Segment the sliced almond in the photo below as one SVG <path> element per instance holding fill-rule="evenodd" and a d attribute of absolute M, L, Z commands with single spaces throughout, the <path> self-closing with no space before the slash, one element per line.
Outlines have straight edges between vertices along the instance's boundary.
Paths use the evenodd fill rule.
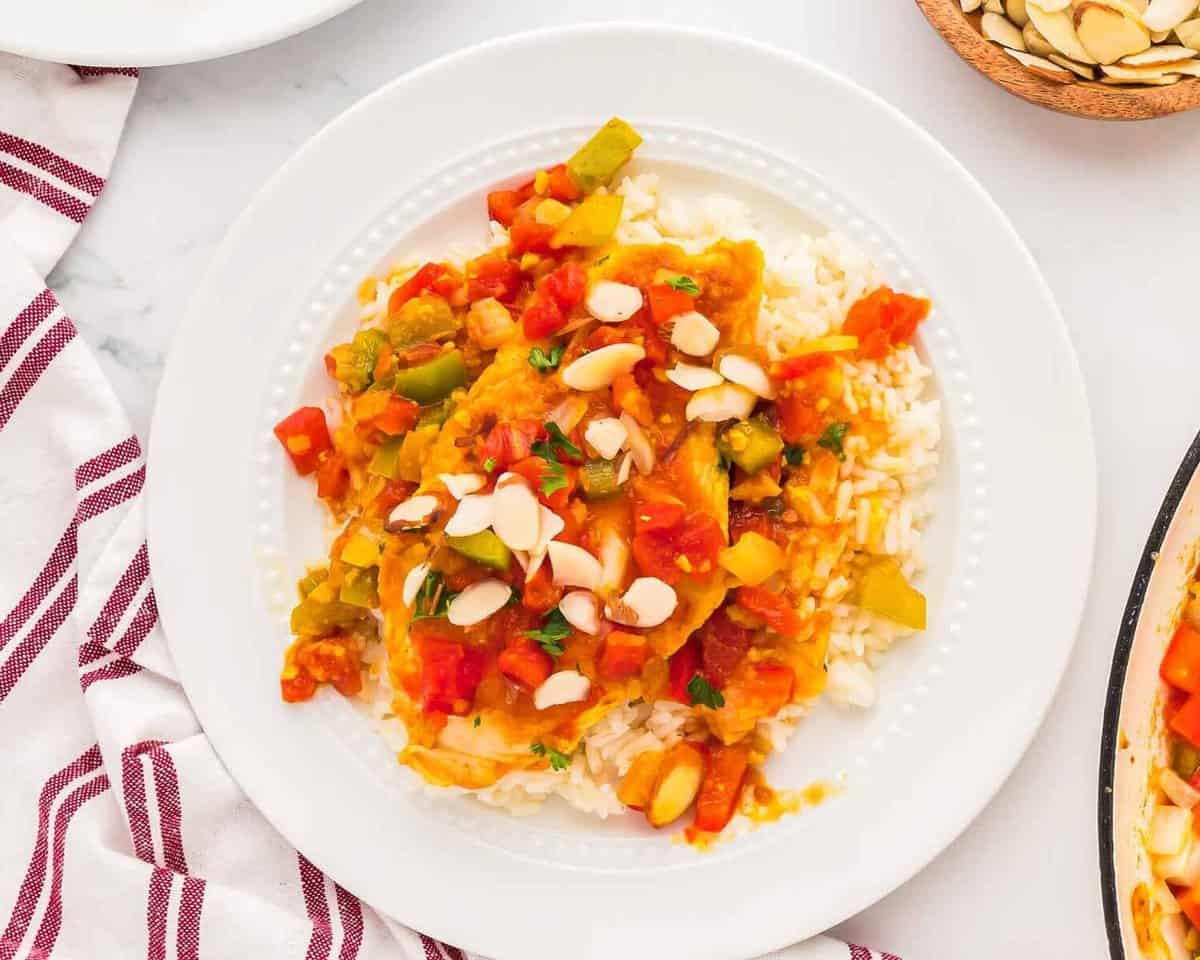
<path fill-rule="evenodd" d="M 492 494 L 484 495 L 467 495 L 460 500 L 456 511 L 447 523 L 444 529 L 445 534 L 449 536 L 470 536 L 480 532 L 492 525 L 494 514 Z"/>
<path fill-rule="evenodd" d="M 1006 0 L 1005 5 L 1005 12 L 1008 18 L 1019 28 L 1023 28 L 1029 22 L 1029 18 L 1026 5 L 1026 0 Z"/>
<path fill-rule="evenodd" d="M 1137 16 L 1134 10 L 1118 0 L 1082 0 L 1074 7 L 1073 20 L 1077 37 L 1090 56 L 1102 64 L 1110 64 L 1126 56 L 1139 53 L 1148 49 L 1151 43 L 1149 31 Z"/>
<path fill-rule="evenodd" d="M 633 461 L 641 474 L 646 475 L 650 474 L 654 468 L 656 461 L 654 446 L 644 432 L 640 424 L 629 413 L 622 413 L 620 421 L 627 431 L 629 449 L 633 457 Z"/>
<path fill-rule="evenodd" d="M 1051 9 L 1048 2 L 1036 3 L 1032 0 L 1027 0 L 1027 9 L 1031 24 L 1042 37 L 1061 54 L 1082 63 L 1097 63 L 1095 59 L 1082 44 L 1076 32 L 1071 12 L 1067 10 L 1068 4 Z M 1037 53 L 1035 47 L 1027 42 L 1027 49 L 1031 52 Z"/>
<path fill-rule="evenodd" d="M 592 420 L 587 426 L 584 432 L 584 438 L 586 443 L 591 446 L 600 457 L 606 460 L 611 460 L 615 458 L 624 446 L 628 438 L 628 429 L 619 419 L 610 417 Z"/>
<path fill-rule="evenodd" d="M 472 626 L 482 622 L 505 606 L 511 598 L 512 590 L 508 584 L 494 578 L 488 578 L 469 585 L 450 601 L 447 610 L 447 618 L 453 626 Z"/>
<path fill-rule="evenodd" d="M 420 589 L 426 578 L 430 569 L 430 563 L 422 562 L 413 567 L 405 577 L 402 587 L 402 599 L 405 606 L 412 606 Z"/>
<path fill-rule="evenodd" d="M 594 636 L 599 632 L 599 618 L 596 597 L 588 590 L 578 590 L 566 594 L 559 603 L 558 607 L 563 616 L 570 625 L 581 632 Z"/>
<path fill-rule="evenodd" d="M 389 514 L 384 528 L 389 532 L 396 532 L 417 528 L 433 522 L 439 510 L 440 502 L 434 495 L 419 495 L 410 498 L 395 506 Z"/>
<path fill-rule="evenodd" d="M 1159 66 L 1191 60 L 1195 57 L 1196 52 L 1187 46 L 1163 44 L 1152 48 L 1142 53 L 1122 58 L 1119 62 L 1120 66 L 1134 67 Z"/>
<path fill-rule="evenodd" d="M 539 570 L 547 555 L 548 544 L 565 529 L 565 522 L 557 513 L 544 505 L 539 503 L 539 535 L 537 544 L 527 555 L 527 562 L 521 565 L 526 572 L 526 581 L 530 581 Z M 522 551 L 514 551 L 519 557 Z"/>
<path fill-rule="evenodd" d="M 1047 57 L 1053 54 L 1061 55 L 1053 45 L 1049 43 L 1043 35 L 1038 31 L 1031 21 L 1026 24 L 1022 31 L 1023 40 L 1027 51 L 1038 56 Z"/>
<path fill-rule="evenodd" d="M 661 625 L 674 613 L 678 602 L 676 592 L 670 585 L 655 577 L 642 577 L 634 580 L 617 603 L 609 604 L 608 617 L 621 624 L 644 628 L 651 628 Z"/>
<path fill-rule="evenodd" d="M 1048 13 L 1055 13 L 1067 10 L 1071 6 L 1072 0 L 1038 0 L 1037 5 L 1043 10 Z"/>
<path fill-rule="evenodd" d="M 641 290 L 634 286 L 605 280 L 601 280 L 592 285 L 586 294 L 585 305 L 589 313 L 596 319 L 605 323 L 619 323 L 629 319 L 643 306 L 643 296 Z"/>
<path fill-rule="evenodd" d="M 1005 47 L 1025 51 L 1025 46 L 1021 31 L 1015 24 L 1001 14 L 988 12 L 983 15 L 981 23 L 981 29 L 984 37 Z"/>
<path fill-rule="evenodd" d="M 723 381 L 722 376 L 711 368 L 682 363 L 677 363 L 671 370 L 667 371 L 666 376 L 670 381 L 685 390 L 692 392 L 709 387 L 720 385 Z"/>
<path fill-rule="evenodd" d="M 727 354 L 719 362 L 719 372 L 728 381 L 746 388 L 763 399 L 774 399 L 775 390 L 765 369 L 755 361 L 739 355 Z"/>
<path fill-rule="evenodd" d="M 614 530 L 610 529 L 605 531 L 601 538 L 600 549 L 600 557 L 602 570 L 600 588 L 605 591 L 612 591 L 620 588 L 624 581 L 627 569 L 629 556 L 629 548 L 624 538 Z"/>
<path fill-rule="evenodd" d="M 562 380 L 568 387 L 585 392 L 597 390 L 610 386 L 617 376 L 628 372 L 645 357 L 645 350 L 639 345 L 631 343 L 615 343 L 582 355 L 562 371 Z"/>
<path fill-rule="evenodd" d="M 633 455 L 630 450 L 622 458 L 618 466 L 617 475 L 617 485 L 622 486 L 629 481 L 633 465 Z"/>
<path fill-rule="evenodd" d="M 719 386 L 705 389 L 693 394 L 686 407 L 686 416 L 688 420 L 699 420 L 709 422 L 720 422 L 731 419 L 745 419 L 752 411 L 758 398 L 754 393 L 738 385 L 726 383 Z"/>
<path fill-rule="evenodd" d="M 551 707 L 585 700 L 590 690 L 591 682 L 587 677 L 575 670 L 564 670 L 552 674 L 533 692 L 533 701 L 536 709 L 545 710 Z"/>
<path fill-rule="evenodd" d="M 551 565 L 554 583 L 561 586 L 574 586 L 594 591 L 599 585 L 602 573 L 602 568 L 599 560 L 586 550 L 576 545 L 558 541 L 551 541 L 548 546 L 548 553 Z"/>
<path fill-rule="evenodd" d="M 466 474 L 451 474 L 443 473 L 438 475 L 439 479 L 454 498 L 459 500 L 482 489 L 486 482 L 486 478 L 479 474 L 470 473 Z"/>
<path fill-rule="evenodd" d="M 1167 40 L 1173 31 L 1151 31 L 1150 33 L 1152 44 L 1160 44 Z"/>
<path fill-rule="evenodd" d="M 983 10 L 987 13 L 1002 15 L 1004 11 L 1003 0 L 984 0 L 983 5 Z"/>
<path fill-rule="evenodd" d="M 1175 33 L 1181 44 L 1195 51 L 1200 51 L 1200 18 L 1186 21 L 1175 28 Z"/>
<path fill-rule="evenodd" d="M 539 502 L 524 479 L 505 473 L 497 482 L 496 491 L 493 495 L 493 514 L 492 527 L 496 534 L 511 550 L 532 550 L 538 543 L 540 524 Z"/>
<path fill-rule="evenodd" d="M 1080 78 L 1087 80 L 1096 80 L 1096 74 L 1095 68 L 1089 65 L 1077 63 L 1057 53 L 1051 53 L 1048 58 L 1051 62 L 1065 69 L 1070 71 Z"/>
<path fill-rule="evenodd" d="M 1140 84 L 1151 86 L 1166 86 L 1173 85 L 1183 79 L 1182 75 L 1178 73 L 1159 75 L 1140 75 L 1136 78 L 1120 78 L 1106 75 L 1100 78 L 1101 83 L 1112 86 Z"/>
<path fill-rule="evenodd" d="M 1169 31 L 1177 27 L 1197 10 L 1197 0 L 1152 0 L 1141 17 L 1141 21 L 1148 30 L 1157 32 L 1162 31 Z"/>
<path fill-rule="evenodd" d="M 1161 67 L 1143 67 L 1135 68 L 1125 67 L 1115 64 L 1101 66 L 1107 78 L 1127 82 L 1135 82 L 1142 80 L 1153 82 L 1173 76 L 1200 76 L 1200 60 L 1193 60 L 1186 63 L 1171 64 Z"/>
<path fill-rule="evenodd" d="M 1062 83 L 1071 83 L 1075 81 L 1073 73 L 1046 59 L 1018 51 L 1006 49 L 1005 52 L 1021 63 L 1033 73 L 1046 79 Z"/>
<path fill-rule="evenodd" d="M 703 315 L 694 310 L 675 317 L 670 339 L 673 346 L 681 352 L 691 356 L 701 357 L 710 354 L 719 343 L 720 333 L 717 327 Z"/>
<path fill-rule="evenodd" d="M 979 9 L 982 5 L 982 0 L 960 0 L 961 8 L 964 13 L 972 13 Z"/>
<path fill-rule="evenodd" d="M 679 818 L 690 808 L 700 789 L 705 770 L 704 756 L 696 746 L 685 740 L 676 744 L 666 752 L 645 808 L 645 814 L 649 823 L 656 828 L 666 826 Z"/>

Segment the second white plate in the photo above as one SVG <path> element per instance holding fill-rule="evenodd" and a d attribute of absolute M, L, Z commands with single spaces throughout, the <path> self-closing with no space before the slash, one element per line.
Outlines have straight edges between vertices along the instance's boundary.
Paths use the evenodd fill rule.
<path fill-rule="evenodd" d="M 488 44 L 417 71 L 365 100 L 312 140 L 261 193 L 231 232 L 188 312 L 161 388 L 150 453 L 151 548 L 158 599 L 180 674 L 214 746 L 254 801 L 291 841 L 343 885 L 402 922 L 491 957 L 744 958 L 818 932 L 870 904 L 920 869 L 982 809 L 1031 740 L 1065 667 L 1084 600 L 1094 532 L 1094 459 L 1081 380 L 1056 307 L 1025 248 L 983 190 L 929 136 L 870 94 L 801 59 L 706 33 L 613 26 L 534 34 Z M 783 786 L 845 774 L 845 789 L 828 803 L 704 855 L 628 825 L 587 820 L 559 811 L 520 821 L 467 800 L 424 797 L 353 708 L 332 695 L 300 710 L 278 703 L 277 680 L 293 580 L 305 563 L 324 555 L 325 526 L 308 487 L 284 468 L 269 427 L 293 407 L 326 395 L 319 362 L 325 346 L 352 330 L 356 280 L 393 254 L 437 253 L 447 240 L 477 237 L 489 184 L 562 159 L 588 131 L 614 113 L 625 116 L 647 136 L 638 160 L 680 192 L 733 192 L 761 212 L 767 232 L 785 233 L 816 221 L 851 235 L 901 288 L 926 288 L 937 307 L 922 336 L 947 412 L 938 520 L 926 538 L 933 627 L 924 637 L 894 649 L 881 672 L 881 704 L 867 715 L 820 708 L 769 772 Z"/>

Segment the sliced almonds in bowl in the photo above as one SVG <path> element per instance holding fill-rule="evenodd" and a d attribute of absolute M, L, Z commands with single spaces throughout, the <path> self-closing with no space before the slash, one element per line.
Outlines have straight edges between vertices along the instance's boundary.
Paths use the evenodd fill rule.
<path fill-rule="evenodd" d="M 981 13 L 980 32 L 1038 77 L 1064 84 L 1096 80 L 1109 85 L 1167 86 L 1187 77 L 1200 77 L 1200 0 L 959 0 L 963 13 Z"/>

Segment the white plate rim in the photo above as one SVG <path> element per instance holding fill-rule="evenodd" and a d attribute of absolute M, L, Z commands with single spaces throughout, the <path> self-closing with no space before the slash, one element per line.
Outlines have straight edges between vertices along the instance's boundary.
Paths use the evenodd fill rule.
<path fill-rule="evenodd" d="M 1045 332 L 1053 343 L 1060 374 L 1067 382 L 1064 400 L 1073 418 L 1072 459 L 1081 472 L 1075 493 L 1077 510 L 1071 517 L 1073 575 L 1058 591 L 1069 598 L 1058 613 L 1061 638 L 1027 696 L 1028 716 L 988 775 L 978 778 L 962 796 L 956 816 L 929 830 L 929 841 L 922 851 L 912 851 L 863 886 L 852 907 L 825 919 L 830 924 L 874 902 L 914 874 L 962 832 L 1002 784 L 1029 745 L 1047 711 L 1067 663 L 1083 609 L 1095 535 L 1096 498 L 1095 457 L 1087 405 L 1078 366 L 1050 290 L 1016 232 L 982 187 L 928 134 L 874 94 L 794 54 L 754 42 L 699 30 L 616 23 L 536 31 L 499 39 L 444 57 L 404 76 L 354 106 L 315 137 L 271 179 L 231 229 L 200 288 L 209 288 L 261 209 L 288 178 L 299 157 L 317 148 L 360 111 L 437 71 L 456 67 L 473 57 L 542 43 L 601 42 L 631 31 L 668 41 L 693 42 L 724 47 L 724 52 L 767 57 L 862 100 L 920 141 L 974 196 L 1025 271 L 1033 294 L 1051 327 Z M 731 956 L 765 952 L 816 930 L 798 930 L 784 922 L 737 932 L 737 947 L 728 936 L 704 944 L 704 956 Z M 151 444 L 150 529 L 152 542 L 167 543 L 170 523 L 163 520 L 168 491 L 154 480 L 154 463 L 169 403 L 161 402 L 154 421 Z M 477 931 L 457 923 L 441 927 L 426 925 L 430 932 L 472 949 L 488 949 Z M 331 851 L 306 850 L 319 865 L 338 862 Z M 160 398 L 173 393 L 173 361 L 164 379 Z M 332 872 L 341 879 L 346 873 L 334 867 Z M 184 325 L 176 342 L 184 340 Z"/>
<path fill-rule="evenodd" d="M 293 11 L 294 5 L 281 4 L 279 18 L 247 18 L 247 4 L 241 4 L 241 17 L 231 17 L 231 25 L 206 21 L 212 11 L 202 13 L 198 19 L 188 12 L 179 22 L 153 21 L 159 14 L 172 15 L 164 6 L 116 11 L 109 5 L 102 20 L 75 23 L 81 15 L 89 18 L 98 6 L 73 1 L 78 9 L 70 12 L 60 9 L 64 0 L 56 0 L 53 17 L 46 8 L 51 4 L 25 4 L 26 15 L 19 21 L 10 10 L 0 26 L 0 50 L 39 60 L 96 67 L 146 67 L 182 64 L 213 59 L 257 48 L 307 30 L 358 4 L 363 0 L 307 0 Z M 239 13 L 228 3 L 224 5 L 231 13 Z"/>

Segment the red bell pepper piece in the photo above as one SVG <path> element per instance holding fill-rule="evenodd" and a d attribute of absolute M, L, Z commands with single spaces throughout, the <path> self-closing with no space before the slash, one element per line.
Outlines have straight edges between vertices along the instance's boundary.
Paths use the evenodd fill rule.
<path fill-rule="evenodd" d="M 396 436 L 406 433 L 414 427 L 420 416 L 420 405 L 409 399 L 393 395 L 388 397 L 386 404 L 381 412 L 372 419 L 371 423 L 381 431 L 390 436 Z"/>
<path fill-rule="evenodd" d="M 330 453 L 321 462 L 316 471 L 317 493 L 319 497 L 328 500 L 337 500 L 344 496 L 349 487 L 350 475 L 344 459 L 340 454 Z"/>
<path fill-rule="evenodd" d="M 388 305 L 389 314 L 397 312 L 408 301 L 427 291 L 432 292 L 449 299 L 462 287 L 462 279 L 454 269 L 444 263 L 426 263 L 411 277 L 391 294 Z"/>
<path fill-rule="evenodd" d="M 489 298 L 493 298 L 504 303 L 512 303 L 520 289 L 521 275 L 519 265 L 498 255 L 489 255 L 472 262 L 468 267 L 468 299 L 474 301 Z"/>
<path fill-rule="evenodd" d="M 571 178 L 565 164 L 559 164 L 546 171 L 548 175 L 548 192 L 551 197 L 565 203 L 576 201 L 582 197 L 582 192 Z"/>
<path fill-rule="evenodd" d="M 549 564 L 544 561 L 533 577 L 519 584 L 522 605 L 525 609 L 544 615 L 557 606 L 563 595 L 562 588 L 554 584 Z"/>
<path fill-rule="evenodd" d="M 882 286 L 855 303 L 848 312 L 843 331 L 859 338 L 859 355 L 869 358 L 879 359 L 885 356 L 889 347 L 906 342 L 911 339 L 920 323 L 928 316 L 931 304 L 929 300 L 898 293 L 886 286 Z"/>
<path fill-rule="evenodd" d="M 318 467 L 321 455 L 333 448 L 323 409 L 316 407 L 301 407 L 274 426 L 274 433 L 290 457 L 297 472 L 303 476 L 314 472 Z"/>
<path fill-rule="evenodd" d="M 792 636 L 800 632 L 801 620 L 786 597 L 762 587 L 752 586 L 743 586 L 738 589 L 735 595 L 736 603 L 746 611 L 762 618 L 770 629 L 784 636 Z"/>
<path fill-rule="evenodd" d="M 1160 666 L 1160 674 L 1163 680 L 1174 687 L 1192 693 L 1200 693 L 1200 632 L 1185 622 L 1179 625 L 1170 643 Z"/>
<path fill-rule="evenodd" d="M 421 678 L 420 687 L 422 704 L 426 712 L 462 715 L 469 712 L 484 669 L 486 656 L 483 651 L 468 647 L 454 640 L 423 632 L 418 639 L 417 646 L 421 661 Z"/>
<path fill-rule="evenodd" d="M 500 654 L 497 661 L 498 668 L 505 677 L 530 691 L 535 689 L 548 678 L 553 671 L 554 661 L 532 638 L 519 637 L 512 640 Z"/>
<path fill-rule="evenodd" d="M 623 680 L 636 675 L 640 672 L 648 657 L 647 641 L 644 636 L 623 631 L 612 630 L 606 638 L 598 667 L 601 678 L 611 681 Z"/>
<path fill-rule="evenodd" d="M 819 352 L 787 358 L 774 364 L 772 368 L 772 376 L 779 380 L 791 380 L 803 377 L 818 370 L 830 367 L 833 363 L 833 354 L 826 352 Z"/>
<path fill-rule="evenodd" d="M 1178 711 L 1169 719 L 1169 726 L 1173 731 L 1196 747 L 1200 747 L 1200 694 L 1192 694 Z"/>
<path fill-rule="evenodd" d="M 695 828 L 710 832 L 719 832 L 728 824 L 736 810 L 747 771 L 750 751 L 747 745 L 740 743 L 731 745 L 718 744 L 710 748 L 708 762 L 696 803 Z"/>
<path fill-rule="evenodd" d="M 688 684 L 699 670 L 701 662 L 701 650 L 697 638 L 693 636 L 669 658 L 669 677 L 668 688 L 671 699 L 690 704 L 690 698 L 687 689 Z"/>
<path fill-rule="evenodd" d="M 489 218 L 498 222 L 507 227 L 512 225 L 518 208 L 533 195 L 533 181 L 531 180 L 517 188 L 493 191 L 488 194 L 487 203 Z"/>
<path fill-rule="evenodd" d="M 1200 885 L 1184 890 L 1175 892 L 1176 899 L 1182 911 L 1191 923 L 1193 927 L 1200 928 Z"/>

